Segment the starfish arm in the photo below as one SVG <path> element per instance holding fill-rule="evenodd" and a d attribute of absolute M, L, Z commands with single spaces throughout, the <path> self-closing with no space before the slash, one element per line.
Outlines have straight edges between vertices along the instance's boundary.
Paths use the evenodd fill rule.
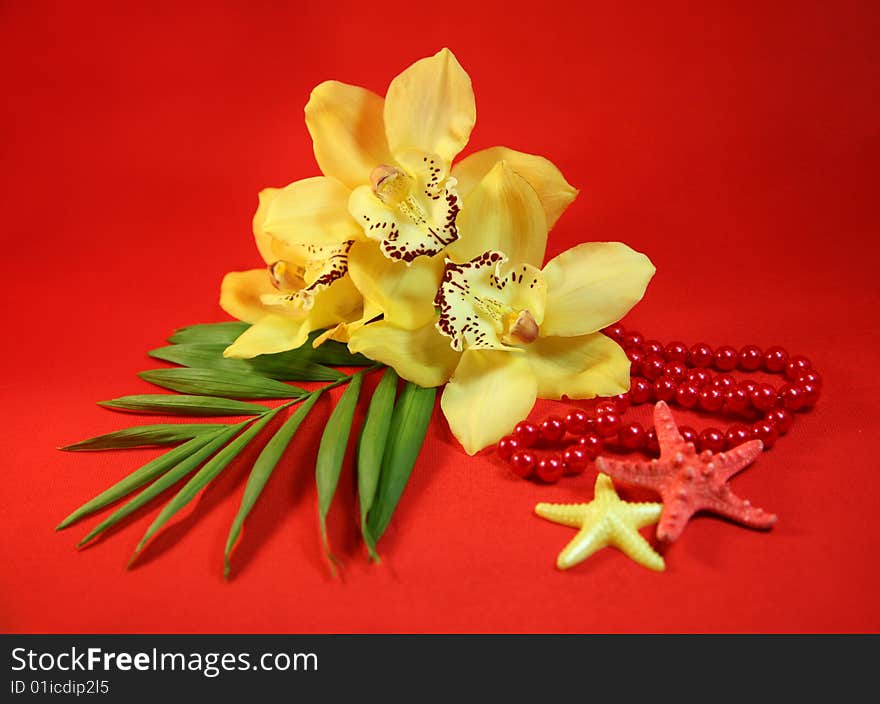
<path fill-rule="evenodd" d="M 712 461 L 717 469 L 719 478 L 724 482 L 752 463 L 761 453 L 764 446 L 760 440 L 753 440 L 742 444 L 724 453 L 720 453 L 715 456 Z"/>
<path fill-rule="evenodd" d="M 608 526 L 602 521 L 585 526 L 559 554 L 556 565 L 561 570 L 566 570 L 576 565 L 609 544 Z"/>
<path fill-rule="evenodd" d="M 556 523 L 567 526 L 580 528 L 584 523 L 588 515 L 590 505 L 585 503 L 575 504 L 564 504 L 538 503 L 535 508 L 535 513 L 539 516 Z"/>
<path fill-rule="evenodd" d="M 695 510 L 688 499 L 679 497 L 670 498 L 664 495 L 664 508 L 658 524 L 656 535 L 659 540 L 670 543 L 678 539 L 681 535 Z"/>
<path fill-rule="evenodd" d="M 622 502 L 621 510 L 628 524 L 632 525 L 637 529 L 655 523 L 659 520 L 664 506 L 660 503 L 646 503 L 648 502 L 636 503 Z"/>
<path fill-rule="evenodd" d="M 658 401 L 655 405 L 653 415 L 654 422 L 658 443 L 661 449 L 661 456 L 666 456 L 670 453 L 680 451 L 685 445 L 684 439 L 679 432 L 671 411 L 668 405 L 662 401 Z"/>
<path fill-rule="evenodd" d="M 665 568 L 664 558 L 656 552 L 649 543 L 633 526 L 625 524 L 619 521 L 615 521 L 615 525 L 611 537 L 611 544 L 619 549 L 637 563 L 649 569 L 662 572 Z"/>
<path fill-rule="evenodd" d="M 741 499 L 729 491 L 723 498 L 718 498 L 713 501 L 706 501 L 705 509 L 746 526 L 759 529 L 767 529 L 771 527 L 777 522 L 778 517 L 774 514 L 769 513 L 760 508 L 752 506 L 750 501 Z"/>
<path fill-rule="evenodd" d="M 598 457 L 595 462 L 597 470 L 610 476 L 615 480 L 633 486 L 648 488 L 659 492 L 663 484 L 664 475 L 657 461 L 645 462 L 622 461 L 606 457 Z"/>

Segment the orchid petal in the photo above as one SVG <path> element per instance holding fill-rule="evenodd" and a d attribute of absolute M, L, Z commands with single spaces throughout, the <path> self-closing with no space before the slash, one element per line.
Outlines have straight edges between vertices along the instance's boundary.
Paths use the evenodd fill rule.
<path fill-rule="evenodd" d="M 439 286 L 444 264 L 441 258 L 420 257 L 409 266 L 401 262 L 395 262 L 385 257 L 374 242 L 355 243 L 349 254 L 349 272 L 353 282 L 366 299 L 374 303 L 384 314 L 386 322 L 408 329 L 418 328 L 433 320 L 435 313 L 433 298 Z"/>
<path fill-rule="evenodd" d="M 543 261 L 547 240 L 547 226 L 545 214 L 535 189 L 506 163 L 500 160 L 470 193 L 458 218 L 459 239 L 448 246 L 447 253 L 457 261 L 468 261 L 486 251 L 492 250 L 504 252 L 511 261 L 531 264 L 540 268 Z"/>
<path fill-rule="evenodd" d="M 518 349 L 513 342 L 504 338 L 521 312 L 527 312 L 535 324 L 540 326 L 545 314 L 545 286 L 542 272 L 531 265 L 509 263 L 501 252 L 487 252 L 463 265 L 447 260 L 441 285 L 437 292 L 435 303 L 440 309 L 440 317 L 437 324 L 438 330 L 451 339 L 452 348 L 456 350 L 475 349 Z"/>
<path fill-rule="evenodd" d="M 335 81 L 325 81 L 314 89 L 305 108 L 305 120 L 313 141 L 314 151 L 317 162 L 324 174 L 338 180 L 350 189 L 368 182 L 371 171 L 377 165 L 390 162 L 392 158 L 387 143 L 383 119 L 384 101 L 381 97 L 363 88 Z"/>
<path fill-rule="evenodd" d="M 273 250 L 274 239 L 271 234 L 265 230 L 265 226 L 266 215 L 272 202 L 282 190 L 278 188 L 265 188 L 260 191 L 258 195 L 258 207 L 253 218 L 253 231 L 257 247 L 261 256 L 268 266 L 279 258 Z"/>
<path fill-rule="evenodd" d="M 245 322 L 255 323 L 268 314 L 265 306 L 261 301 L 261 296 L 278 292 L 272 284 L 269 274 L 265 268 L 236 272 L 229 272 L 224 276 L 221 286 L 220 305 L 222 309 L 232 316 Z"/>
<path fill-rule="evenodd" d="M 314 339 L 312 345 L 316 348 L 328 340 L 332 340 L 344 343 L 348 343 L 353 333 L 380 316 L 383 312 L 376 305 L 368 300 L 364 299 L 363 306 L 363 313 L 359 319 L 348 322 L 341 322 L 323 332 Z"/>
<path fill-rule="evenodd" d="M 576 337 L 542 337 L 527 347 L 523 356 L 529 363 L 537 380 L 538 397 L 546 399 L 560 399 L 564 395 L 574 399 L 585 399 L 600 396 L 611 396 L 626 392 L 629 388 L 630 372 L 630 362 L 622 348 L 600 332 Z"/>
<path fill-rule="evenodd" d="M 261 318 L 243 333 L 229 346 L 223 351 L 226 358 L 249 359 L 264 354 L 271 354 L 298 348 L 306 341 L 309 331 L 309 318 L 294 319 L 290 317 L 274 314 L 268 314 Z"/>
<path fill-rule="evenodd" d="M 263 223 L 263 230 L 278 239 L 293 245 L 330 245 L 363 238 L 363 233 L 348 211 L 349 189 L 337 180 L 326 177 L 313 177 L 294 182 L 279 191 L 268 205 Z"/>
<path fill-rule="evenodd" d="M 461 355 L 451 349 L 447 339 L 439 334 L 432 323 L 413 330 L 402 329 L 382 320 L 364 326 L 352 333 L 349 342 L 349 350 L 354 353 L 361 353 L 373 360 L 391 366 L 402 378 L 427 388 L 441 385 L 449 379 Z"/>
<path fill-rule="evenodd" d="M 468 350 L 462 354 L 461 359 L 442 395 L 441 406 L 452 432 L 462 445 L 467 453 L 471 455 L 496 442 L 512 430 L 516 423 L 525 418 L 533 406 L 536 398 L 537 384 L 530 366 L 523 356 L 500 351 L 478 350 Z"/>
<path fill-rule="evenodd" d="M 351 280 L 347 275 L 333 282 L 329 287 L 317 292 L 314 297 L 314 304 L 308 315 L 310 322 L 310 330 L 325 329 L 335 325 L 339 322 L 352 322 L 358 320 L 363 314 L 363 299 Z"/>
<path fill-rule="evenodd" d="M 475 101 L 470 78 L 450 51 L 444 48 L 433 56 L 417 61 L 392 80 L 385 97 L 384 119 L 388 143 L 392 153 L 398 155 L 411 150 L 434 152 L 449 164 L 466 145 L 476 120 Z"/>
<path fill-rule="evenodd" d="M 452 172 L 458 181 L 458 191 L 464 199 L 474 190 L 499 161 L 505 161 L 508 167 L 520 175 L 534 188 L 545 212 L 548 230 L 553 228 L 558 219 L 578 194 L 578 190 L 571 186 L 557 167 L 544 157 L 516 151 L 500 145 L 473 153 L 455 165 Z"/>
<path fill-rule="evenodd" d="M 647 256 L 617 242 L 594 242 L 581 244 L 562 253 L 550 261 L 543 270 L 547 286 L 546 313 L 541 332 L 543 336 L 574 336 L 592 333 L 621 319 L 642 297 L 656 269 Z"/>
<path fill-rule="evenodd" d="M 305 342 L 309 332 L 334 326 L 340 322 L 355 321 L 363 315 L 363 301 L 348 277 L 344 277 L 312 296 L 310 307 L 291 307 L 266 302 L 268 295 L 259 296 L 264 314 L 223 352 L 225 357 L 249 358 L 262 354 L 269 354 L 297 348 Z"/>

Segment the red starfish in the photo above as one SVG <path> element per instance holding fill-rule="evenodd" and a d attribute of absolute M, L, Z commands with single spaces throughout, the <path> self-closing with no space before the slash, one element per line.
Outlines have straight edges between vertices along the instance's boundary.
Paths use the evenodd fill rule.
<path fill-rule="evenodd" d="M 707 510 L 753 528 L 770 528 L 777 520 L 777 516 L 752 506 L 748 500 L 743 500 L 733 494 L 727 484 L 727 480 L 754 461 L 764 448 L 760 440 L 748 441 L 728 451 L 715 454 L 708 450 L 697 455 L 693 443 L 686 443 L 679 432 L 671 411 L 665 402 L 660 401 L 654 407 L 654 423 L 661 451 L 660 458 L 647 461 L 624 461 L 602 457 L 596 459 L 597 469 L 626 484 L 652 489 L 661 495 L 664 507 L 657 529 L 657 538 L 672 542 L 680 536 L 691 516 L 699 510 Z"/>

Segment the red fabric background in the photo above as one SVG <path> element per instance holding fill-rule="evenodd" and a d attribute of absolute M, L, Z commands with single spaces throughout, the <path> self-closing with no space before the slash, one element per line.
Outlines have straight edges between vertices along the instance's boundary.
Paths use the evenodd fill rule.
<path fill-rule="evenodd" d="M 146 4 L 5 2 L 0 17 L 4 310 L 0 626 L 12 632 L 877 631 L 880 626 L 878 562 L 877 284 L 878 16 L 875 3 L 654 3 L 424 4 L 391 2 Z M 536 501 L 577 501 L 592 495 L 592 473 L 548 487 L 517 480 L 490 453 L 469 459 L 456 447 L 439 414 L 395 519 L 381 545 L 383 565 L 371 566 L 356 536 L 352 476 L 345 475 L 331 519 L 331 536 L 346 565 L 341 578 L 331 578 L 321 553 L 311 472 L 320 423 L 310 422 L 249 520 L 232 582 L 221 579 L 222 550 L 249 466 L 237 461 L 188 515 L 157 539 L 136 569 L 125 571 L 128 555 L 159 508 L 154 504 L 87 551 L 73 548 L 96 518 L 56 535 L 51 529 L 69 511 L 149 458 L 153 452 L 62 454 L 54 447 L 139 421 L 98 408 L 93 401 L 153 390 L 133 374 L 156 365 L 144 355 L 178 325 L 225 319 L 216 304 L 222 273 L 259 263 L 249 232 L 258 189 L 317 174 L 301 112 L 312 86 L 331 77 L 383 92 L 398 70 L 448 44 L 474 79 L 479 118 L 468 150 L 503 144 L 550 157 L 583 192 L 552 234 L 549 256 L 581 240 L 622 240 L 650 255 L 659 269 L 646 298 L 625 321 L 651 337 L 717 344 L 780 344 L 811 357 L 826 379 L 818 409 L 799 418 L 792 432 L 733 483 L 734 491 L 782 517 L 771 533 L 754 532 L 711 517 L 696 518 L 667 553 L 667 572 L 654 574 L 609 549 L 567 573 L 556 572 L 553 559 L 574 533 L 531 514 Z M 565 405 L 541 402 L 532 415 L 539 418 Z"/>

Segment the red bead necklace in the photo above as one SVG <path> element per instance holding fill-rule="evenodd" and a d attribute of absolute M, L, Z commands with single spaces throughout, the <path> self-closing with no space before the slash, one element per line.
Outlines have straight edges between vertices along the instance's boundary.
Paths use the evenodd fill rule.
<path fill-rule="evenodd" d="M 760 439 L 768 450 L 791 429 L 794 418 L 793 412 L 811 409 L 818 401 L 822 379 L 807 357 L 800 355 L 790 356 L 784 348 L 776 346 L 763 350 L 752 343 L 738 350 L 726 345 L 713 349 L 704 342 L 689 346 L 677 341 L 665 345 L 655 340 L 646 340 L 639 332 L 626 330 L 619 323 L 602 331 L 621 345 L 631 362 L 631 383 L 629 392 L 604 400 L 597 405 L 593 416 L 581 409 L 573 409 L 564 418 L 553 414 L 538 424 L 522 420 L 512 434 L 501 439 L 497 446 L 498 455 L 509 463 L 513 472 L 524 478 L 535 477 L 546 482 L 556 482 L 565 474 L 579 474 L 610 445 L 625 451 L 639 451 L 656 455 L 659 451 L 655 431 L 636 422 L 624 423 L 622 417 L 630 406 L 661 400 L 684 408 L 731 416 L 739 419 L 725 430 L 709 427 L 699 432 L 690 426 L 678 427 L 685 440 L 694 443 L 697 452 L 705 450 L 720 452 L 752 439 Z M 739 382 L 729 373 L 735 369 L 785 375 L 786 382 L 777 388 L 770 384 L 747 379 Z"/>

